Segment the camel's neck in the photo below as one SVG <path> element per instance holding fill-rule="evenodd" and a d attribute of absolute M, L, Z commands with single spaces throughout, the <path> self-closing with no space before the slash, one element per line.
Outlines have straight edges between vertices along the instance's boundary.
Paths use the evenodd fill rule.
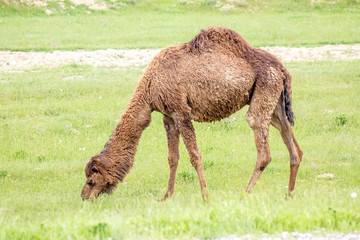
<path fill-rule="evenodd" d="M 100 158 L 104 157 L 104 162 L 109 162 L 107 168 L 112 174 L 114 178 L 119 181 L 122 181 L 133 165 L 134 157 L 142 132 L 149 124 L 151 120 L 151 110 L 149 105 L 140 97 L 135 94 L 129 104 L 125 112 L 122 116 L 106 145 L 99 155 Z"/>

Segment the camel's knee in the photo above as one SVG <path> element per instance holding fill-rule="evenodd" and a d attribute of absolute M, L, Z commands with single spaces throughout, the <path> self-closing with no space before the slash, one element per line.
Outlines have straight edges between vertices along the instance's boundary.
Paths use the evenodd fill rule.
<path fill-rule="evenodd" d="M 143 129 L 147 128 L 150 125 L 151 121 L 151 111 L 146 112 L 146 114 L 144 113 L 142 114 L 137 118 L 136 119 L 130 114 L 133 119 L 135 119 L 138 126 L 139 126 Z M 147 113 L 149 115 L 146 115 Z"/>
<path fill-rule="evenodd" d="M 299 163 L 301 162 L 303 156 L 303 152 L 299 147 L 298 149 Z"/>
<path fill-rule="evenodd" d="M 170 169 L 174 169 L 174 168 L 176 169 L 178 165 L 178 161 L 179 159 L 178 157 L 174 158 L 170 158 L 169 156 L 168 161 Z"/>
<path fill-rule="evenodd" d="M 170 168 L 174 168 L 174 167 L 176 168 L 177 167 L 180 156 L 179 154 L 178 145 L 177 147 L 169 146 L 168 157 L 168 161 Z"/>
<path fill-rule="evenodd" d="M 249 126 L 254 130 L 264 129 L 264 130 L 268 129 L 268 128 L 270 124 L 271 118 L 267 118 L 266 116 L 255 116 L 250 113 L 247 113 L 246 115 L 246 119 Z"/>
<path fill-rule="evenodd" d="M 170 154 L 169 155 L 169 160 L 171 160 L 171 162 L 176 162 L 177 163 L 180 157 L 180 155 L 178 151 L 174 152 Z"/>
<path fill-rule="evenodd" d="M 259 166 L 260 171 L 263 171 L 266 167 L 271 161 L 272 159 L 270 155 L 266 155 L 265 157 L 264 155 L 260 161 Z"/>
<path fill-rule="evenodd" d="M 246 118 L 248 125 L 252 128 L 256 127 L 255 126 L 255 118 L 251 115 L 248 113 L 246 114 Z"/>
<path fill-rule="evenodd" d="M 202 167 L 201 159 L 190 159 L 190 161 L 192 165 L 195 169 L 196 171 L 201 165 Z"/>
<path fill-rule="evenodd" d="M 302 151 L 300 150 L 301 152 L 299 153 L 298 151 L 294 151 L 290 153 L 290 166 L 298 167 L 299 166 L 302 159 L 302 155 L 303 155 Z"/>
<path fill-rule="evenodd" d="M 194 167 L 197 171 L 198 167 L 202 166 L 201 159 L 201 155 L 199 151 L 193 151 L 190 156 L 190 161 L 193 167 Z"/>
<path fill-rule="evenodd" d="M 290 157 L 290 165 L 291 169 L 296 168 L 298 168 L 300 164 L 301 160 L 301 157 L 296 154 L 291 154 Z"/>
<path fill-rule="evenodd" d="M 297 157 L 295 158 L 290 158 L 290 167 L 292 168 L 296 167 L 294 168 L 298 168 L 300 164 L 301 159 Z"/>

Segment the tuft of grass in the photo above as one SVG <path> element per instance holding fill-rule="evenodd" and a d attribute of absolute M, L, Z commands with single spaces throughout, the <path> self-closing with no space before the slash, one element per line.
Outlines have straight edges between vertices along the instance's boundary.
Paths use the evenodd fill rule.
<path fill-rule="evenodd" d="M 3 178 L 5 178 L 7 176 L 8 172 L 7 170 L 0 170 L 0 179 Z"/>
<path fill-rule="evenodd" d="M 212 159 L 211 161 L 207 161 L 203 162 L 203 167 L 205 171 L 208 169 L 209 169 L 214 166 L 214 162 Z"/>
<path fill-rule="evenodd" d="M 194 181 L 195 177 L 195 174 L 192 172 L 186 171 L 184 171 L 178 174 L 181 180 L 185 182 L 190 182 Z"/>
<path fill-rule="evenodd" d="M 45 156 L 40 155 L 40 156 L 37 157 L 37 160 L 40 162 L 44 162 L 46 160 Z"/>
<path fill-rule="evenodd" d="M 110 227 L 109 224 L 100 222 L 92 227 L 91 230 L 92 235 L 95 236 L 99 237 L 99 239 L 103 239 L 106 238 L 111 237 Z"/>
<path fill-rule="evenodd" d="M 347 119 L 345 115 L 343 114 L 339 116 L 336 116 L 335 120 L 337 124 L 337 125 L 344 126 L 345 126 L 346 122 L 347 124 Z"/>

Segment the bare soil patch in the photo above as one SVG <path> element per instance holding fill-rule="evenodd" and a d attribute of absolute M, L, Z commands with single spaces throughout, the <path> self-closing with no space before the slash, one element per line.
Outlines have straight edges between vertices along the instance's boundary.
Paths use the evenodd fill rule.
<path fill-rule="evenodd" d="M 146 66 L 151 60 L 161 49 L 121 49 L 117 50 L 113 49 L 106 50 L 84 51 L 83 50 L 73 51 L 34 52 L 6 51 L 0 51 L 0 71 L 16 71 L 28 69 L 32 69 L 42 67 L 55 67 L 61 65 L 66 65 L 70 64 L 113 67 Z M 360 44 L 353 45 L 327 45 L 316 47 L 301 47 L 297 48 L 287 47 L 263 47 L 262 49 L 270 52 L 278 57 L 282 62 L 313 61 L 326 60 L 331 61 L 360 59 Z"/>

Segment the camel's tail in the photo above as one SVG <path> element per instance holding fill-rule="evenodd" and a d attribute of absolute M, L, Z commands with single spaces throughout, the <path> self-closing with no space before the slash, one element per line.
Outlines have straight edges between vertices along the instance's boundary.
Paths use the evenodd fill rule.
<path fill-rule="evenodd" d="M 288 120 L 291 125 L 294 125 L 294 119 L 295 119 L 291 104 L 292 100 L 292 78 L 290 73 L 289 73 L 285 68 L 283 72 L 284 74 L 284 93 L 285 109 L 286 115 Z"/>

